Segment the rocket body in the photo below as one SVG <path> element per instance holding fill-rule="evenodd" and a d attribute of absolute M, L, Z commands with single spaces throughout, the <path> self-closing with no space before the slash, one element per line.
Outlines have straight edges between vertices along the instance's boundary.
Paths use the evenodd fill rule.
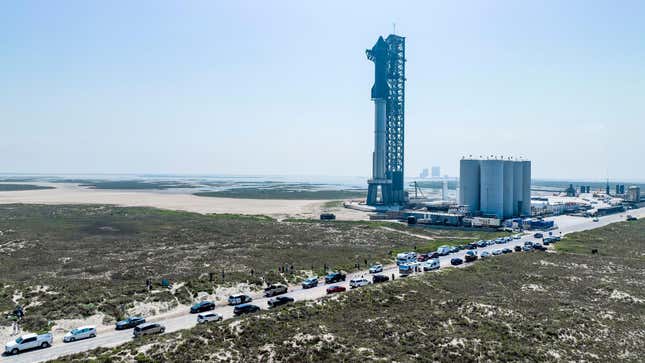
<path fill-rule="evenodd" d="M 385 133 L 386 125 L 386 100 L 381 98 L 373 99 L 375 113 L 374 117 L 375 123 L 375 145 L 373 155 L 373 179 L 377 180 L 386 178 L 386 163 L 385 159 L 386 151 L 386 137 Z"/>
<path fill-rule="evenodd" d="M 374 62 L 375 69 L 374 84 L 371 90 L 371 97 L 374 103 L 375 136 L 373 158 L 373 180 L 382 180 L 386 178 L 386 121 L 387 117 L 386 110 L 386 102 L 389 88 L 387 82 L 387 45 L 383 38 L 380 36 L 373 48 L 366 51 L 368 59 Z"/>

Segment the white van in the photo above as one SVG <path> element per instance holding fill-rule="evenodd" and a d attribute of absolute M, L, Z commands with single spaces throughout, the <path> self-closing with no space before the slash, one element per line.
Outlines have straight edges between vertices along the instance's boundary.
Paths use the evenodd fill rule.
<path fill-rule="evenodd" d="M 449 254 L 450 252 L 451 246 L 443 245 L 444 246 L 440 246 L 437 250 L 437 253 L 442 256 L 445 256 Z"/>
<path fill-rule="evenodd" d="M 434 258 L 436 259 L 427 260 L 429 261 L 424 262 L 423 267 L 423 271 L 429 271 L 437 269 L 441 268 L 440 267 L 440 262 L 438 258 Z"/>

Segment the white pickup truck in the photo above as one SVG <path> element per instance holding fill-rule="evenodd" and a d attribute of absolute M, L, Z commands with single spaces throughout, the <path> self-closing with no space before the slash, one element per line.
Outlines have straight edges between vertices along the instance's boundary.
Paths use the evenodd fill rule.
<path fill-rule="evenodd" d="M 33 333 L 20 336 L 16 340 L 8 342 L 5 346 L 5 353 L 10 354 L 17 354 L 23 351 L 35 348 L 45 348 L 50 347 L 53 341 L 53 337 L 51 333 L 49 333 L 38 335 Z"/>

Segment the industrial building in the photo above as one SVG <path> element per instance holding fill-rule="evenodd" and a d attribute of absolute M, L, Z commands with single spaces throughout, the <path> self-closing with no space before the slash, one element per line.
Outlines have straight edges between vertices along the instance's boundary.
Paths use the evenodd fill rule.
<path fill-rule="evenodd" d="M 634 203 L 639 203 L 641 198 L 640 186 L 629 186 L 626 193 L 625 198 L 626 201 Z"/>
<path fill-rule="evenodd" d="M 381 36 L 371 49 L 366 50 L 367 58 L 374 63 L 375 74 L 374 79 L 374 84 L 371 90 L 371 98 L 374 103 L 375 117 L 375 136 L 373 158 L 373 173 L 372 178 L 368 180 L 368 189 L 367 204 L 371 206 L 400 206 L 406 203 L 408 199 L 404 187 L 404 113 L 405 91 L 405 38 L 391 33 L 385 40 Z"/>
<path fill-rule="evenodd" d="M 516 160 L 491 157 L 487 159 L 463 158 L 460 162 L 459 197 L 459 203 L 467 207 L 471 214 L 477 216 L 488 216 L 503 219 L 531 215 L 530 183 L 531 179 L 531 162 L 526 160 Z"/>

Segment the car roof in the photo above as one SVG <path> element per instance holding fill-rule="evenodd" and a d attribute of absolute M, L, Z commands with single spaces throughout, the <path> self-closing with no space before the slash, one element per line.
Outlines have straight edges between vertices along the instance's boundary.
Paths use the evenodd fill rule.
<path fill-rule="evenodd" d="M 29 333 L 31 334 L 26 334 L 21 336 L 22 340 L 34 337 L 37 337 L 37 334 L 33 333 Z"/>
<path fill-rule="evenodd" d="M 141 328 L 140 329 L 150 326 L 159 325 L 158 323 L 148 322 L 149 323 L 145 323 L 138 326 L 137 328 Z"/>
<path fill-rule="evenodd" d="M 85 326 L 82 326 L 75 328 L 79 330 L 86 329 L 95 329 L 95 326 L 89 325 Z"/>

